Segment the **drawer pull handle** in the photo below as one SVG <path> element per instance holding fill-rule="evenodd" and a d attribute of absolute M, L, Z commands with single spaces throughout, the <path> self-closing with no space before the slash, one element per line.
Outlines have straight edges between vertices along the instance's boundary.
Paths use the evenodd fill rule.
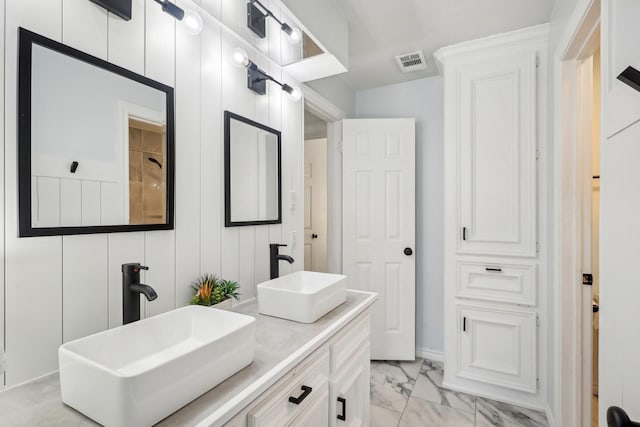
<path fill-rule="evenodd" d="M 337 415 L 337 419 L 342 421 L 346 421 L 346 399 L 338 396 L 337 401 L 342 404 L 342 413 Z"/>
<path fill-rule="evenodd" d="M 289 402 L 298 405 L 303 402 L 306 398 L 312 391 L 312 387 L 307 386 L 302 384 L 301 388 L 303 393 L 299 395 L 301 396 L 296 397 L 290 396 L 288 399 Z"/>
<path fill-rule="evenodd" d="M 502 272 L 502 269 L 500 268 L 486 267 L 486 271 L 489 272 Z"/>

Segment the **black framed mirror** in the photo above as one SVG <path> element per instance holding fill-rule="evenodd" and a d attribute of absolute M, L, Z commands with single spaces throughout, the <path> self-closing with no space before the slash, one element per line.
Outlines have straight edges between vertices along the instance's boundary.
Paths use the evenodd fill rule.
<path fill-rule="evenodd" d="M 225 227 L 267 224 L 276 224 L 282 222 L 281 174 L 281 132 L 226 110 L 224 114 L 225 130 Z"/>
<path fill-rule="evenodd" d="M 19 28 L 19 118 L 18 133 L 19 237 L 174 229 L 174 93 L 173 88 L 27 30 Z"/>

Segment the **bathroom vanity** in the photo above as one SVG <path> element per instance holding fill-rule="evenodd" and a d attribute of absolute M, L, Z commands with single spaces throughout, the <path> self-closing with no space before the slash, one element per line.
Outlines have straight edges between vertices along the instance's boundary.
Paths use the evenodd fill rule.
<path fill-rule="evenodd" d="M 350 290 L 344 303 L 314 323 L 304 324 L 259 314 L 257 300 L 251 300 L 234 307 L 233 311 L 255 317 L 255 352 L 253 363 L 160 422 L 159 426 L 231 426 L 235 427 L 283 425 L 314 426 L 368 425 L 369 391 L 369 309 L 376 299 L 376 294 Z M 0 393 L 0 414 L 9 425 L 46 425 L 50 426 L 91 425 L 96 423 L 61 402 L 58 373 L 54 373 Z"/>

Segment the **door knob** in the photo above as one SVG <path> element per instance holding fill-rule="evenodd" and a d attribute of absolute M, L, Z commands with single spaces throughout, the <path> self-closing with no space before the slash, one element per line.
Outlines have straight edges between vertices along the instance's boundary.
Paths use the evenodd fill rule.
<path fill-rule="evenodd" d="M 318 235 L 316 234 L 312 234 L 311 237 L 313 239 L 317 239 L 318 237 Z"/>
<path fill-rule="evenodd" d="M 405 248 L 403 252 L 404 252 L 405 255 L 410 256 L 414 253 L 413 252 L 411 248 L 407 247 L 408 248 Z"/>

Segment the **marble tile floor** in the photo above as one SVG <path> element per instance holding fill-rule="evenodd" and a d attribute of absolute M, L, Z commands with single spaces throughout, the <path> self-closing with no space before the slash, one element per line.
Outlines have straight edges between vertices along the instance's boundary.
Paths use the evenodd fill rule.
<path fill-rule="evenodd" d="M 416 362 L 371 362 L 370 427 L 539 427 L 548 427 L 544 413 L 449 390 L 442 387 L 443 364 L 426 359 L 416 359 Z"/>

